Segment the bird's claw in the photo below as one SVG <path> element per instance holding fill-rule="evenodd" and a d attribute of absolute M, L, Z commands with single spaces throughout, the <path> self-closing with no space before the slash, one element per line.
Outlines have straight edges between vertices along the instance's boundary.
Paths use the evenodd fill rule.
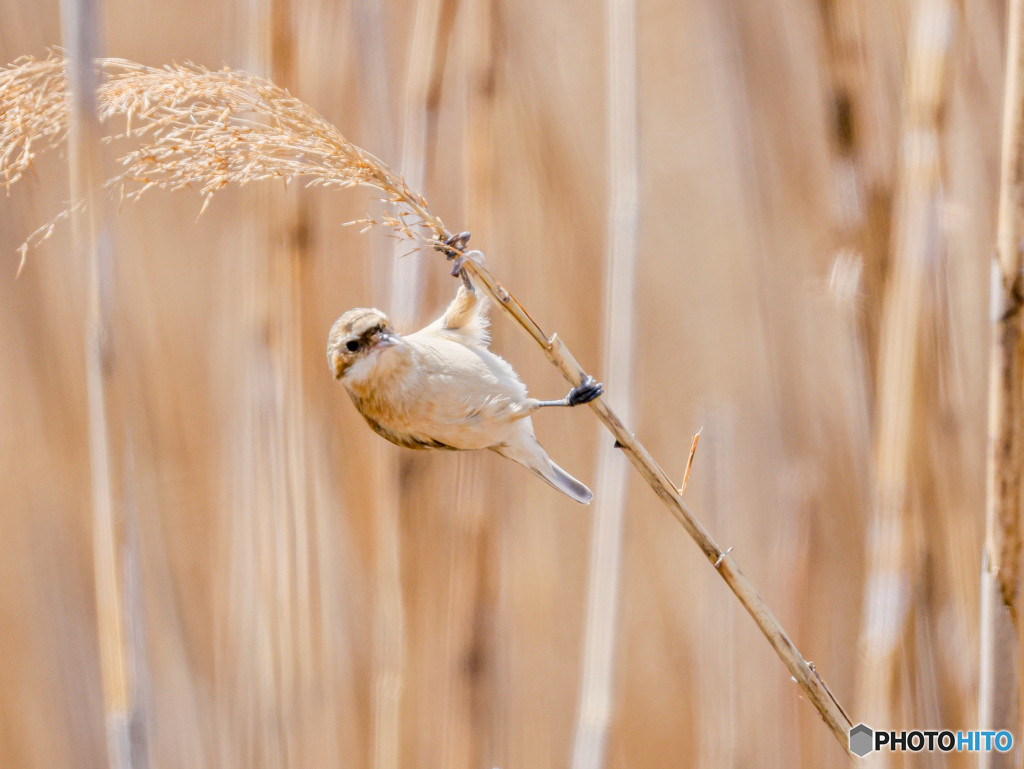
<path fill-rule="evenodd" d="M 603 385 L 595 380 L 589 375 L 577 386 L 571 389 L 566 398 L 567 405 L 572 406 L 582 405 L 590 402 L 599 397 L 603 394 Z"/>
<path fill-rule="evenodd" d="M 453 234 L 435 244 L 435 249 L 444 252 L 449 260 L 456 259 L 464 250 L 471 236 L 471 232 L 465 231 L 464 232 Z"/>
<path fill-rule="evenodd" d="M 444 252 L 448 260 L 453 261 L 453 267 L 451 271 L 452 277 L 460 277 L 467 290 L 474 291 L 472 283 L 463 268 L 466 260 L 470 259 L 479 264 L 483 263 L 483 254 L 479 251 L 464 251 L 471 237 L 471 233 L 466 231 L 451 235 L 443 240 L 440 239 L 434 246 L 436 250 Z"/>

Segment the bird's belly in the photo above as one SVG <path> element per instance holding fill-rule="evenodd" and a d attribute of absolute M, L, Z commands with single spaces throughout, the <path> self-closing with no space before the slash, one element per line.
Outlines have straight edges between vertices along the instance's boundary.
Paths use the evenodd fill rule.
<path fill-rule="evenodd" d="M 493 397 L 474 400 L 458 400 L 422 393 L 420 397 L 403 399 L 403 408 L 385 407 L 373 398 L 353 399 L 358 409 L 374 431 L 391 442 L 407 448 L 418 449 L 470 450 L 490 448 L 504 444 L 514 426 L 518 407 L 505 398 Z"/>
<path fill-rule="evenodd" d="M 460 448 L 429 437 L 394 429 L 375 420 L 364 413 L 363 415 L 369 425 L 378 435 L 399 446 L 406 448 L 418 450 L 434 449 L 451 450 L 461 450 Z"/>

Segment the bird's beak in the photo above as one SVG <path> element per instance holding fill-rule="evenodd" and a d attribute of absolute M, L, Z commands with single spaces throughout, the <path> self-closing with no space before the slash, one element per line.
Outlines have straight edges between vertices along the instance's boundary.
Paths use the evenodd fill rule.
<path fill-rule="evenodd" d="M 399 342 L 397 335 L 385 332 L 381 332 L 376 337 L 374 344 L 374 348 L 381 348 L 381 349 L 397 345 Z"/>

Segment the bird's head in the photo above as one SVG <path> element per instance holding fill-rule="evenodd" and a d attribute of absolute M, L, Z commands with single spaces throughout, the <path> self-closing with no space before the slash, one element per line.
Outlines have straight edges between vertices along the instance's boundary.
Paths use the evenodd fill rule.
<path fill-rule="evenodd" d="M 375 367 L 376 360 L 381 352 L 391 347 L 401 344 L 401 338 L 394 330 L 388 317 L 376 309 L 357 308 L 346 312 L 333 324 L 328 338 L 327 355 L 329 366 L 336 379 L 340 379 L 364 367 L 361 363 L 367 364 L 367 373 Z"/>

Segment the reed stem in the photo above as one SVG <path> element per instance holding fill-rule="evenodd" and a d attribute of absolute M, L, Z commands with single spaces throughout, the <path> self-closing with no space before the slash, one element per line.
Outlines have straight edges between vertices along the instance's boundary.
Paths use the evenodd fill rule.
<path fill-rule="evenodd" d="M 94 62 L 101 56 L 101 12 L 98 0 L 63 0 L 61 4 L 63 37 L 67 51 L 68 141 L 72 199 L 86 201 L 83 207 L 71 209 L 75 245 L 86 267 L 87 298 L 85 338 L 89 449 L 92 491 L 93 562 L 97 610 L 97 619 L 109 766 L 113 769 L 128 769 L 132 766 L 129 727 L 130 692 L 129 688 L 124 615 L 118 564 L 120 550 L 115 522 L 108 400 L 113 371 L 112 306 L 114 260 L 112 230 L 109 212 L 101 187 L 105 177 L 96 94 L 100 79 Z"/>
<path fill-rule="evenodd" d="M 1021 310 L 1024 305 L 1021 244 L 1024 233 L 1024 151 L 1024 47 L 1021 40 L 1024 23 L 1024 1 L 1011 0 L 1008 10 L 1008 38 L 1004 92 L 1002 149 L 996 251 L 993 262 L 990 307 L 991 329 L 991 352 L 989 380 L 986 539 L 982 570 L 981 667 L 979 687 L 979 727 L 986 729 L 1008 729 L 1020 738 L 1020 662 L 1012 663 L 1022 652 L 1019 623 L 1019 578 L 1021 543 L 1021 484 L 1024 477 L 1024 450 L 1021 439 L 1024 416 L 1024 341 Z M 1013 766 L 1012 754 L 982 757 L 980 767 Z"/>
<path fill-rule="evenodd" d="M 607 404 L 603 397 L 591 402 L 590 407 L 613 436 L 630 461 L 688 533 L 746 609 L 816 709 L 841 746 L 849 755 L 848 736 L 852 723 L 813 665 L 804 659 L 768 606 L 740 570 L 729 550 L 722 550 L 693 515 L 679 493 L 678 488 Z M 556 334 L 549 338 L 518 302 L 491 274 L 484 266 L 472 260 L 466 260 L 465 267 L 476 285 L 482 286 L 498 305 L 540 345 L 548 358 L 573 386 L 580 384 L 586 375 L 582 368 Z"/>

